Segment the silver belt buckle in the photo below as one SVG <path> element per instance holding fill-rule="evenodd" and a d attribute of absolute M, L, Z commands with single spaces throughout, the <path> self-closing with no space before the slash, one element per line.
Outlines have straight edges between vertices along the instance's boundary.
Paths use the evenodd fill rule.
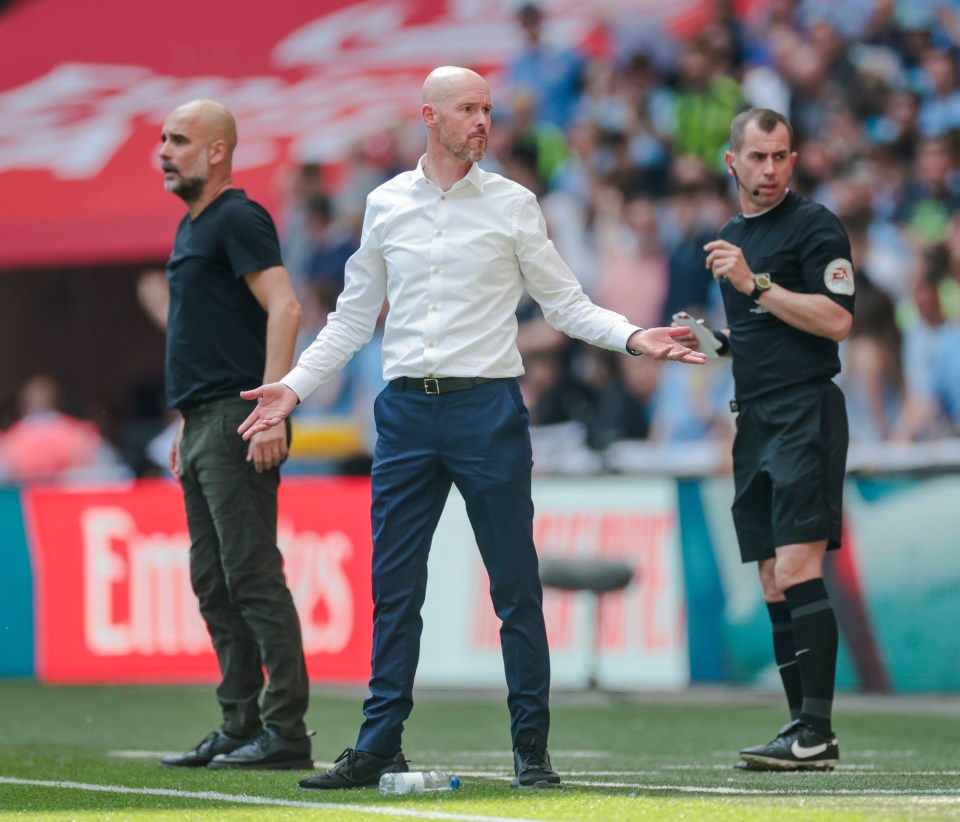
<path fill-rule="evenodd" d="M 438 395 L 440 394 L 438 378 L 425 378 L 423 382 L 425 393 L 429 395 Z"/>

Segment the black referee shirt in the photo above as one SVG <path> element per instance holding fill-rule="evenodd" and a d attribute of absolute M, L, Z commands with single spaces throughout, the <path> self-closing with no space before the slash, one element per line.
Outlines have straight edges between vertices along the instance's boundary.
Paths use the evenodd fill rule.
<path fill-rule="evenodd" d="M 741 214 L 727 222 L 720 231 L 719 237 L 742 248 L 747 263 L 755 274 L 768 273 L 774 283 L 795 292 L 825 294 L 853 313 L 854 306 L 854 284 L 849 239 L 838 218 L 823 206 L 789 191 L 784 200 L 769 211 L 749 218 Z M 833 378 L 840 370 L 838 343 L 800 330 L 777 318 L 758 303 L 738 291 L 727 281 L 720 281 L 731 337 L 734 376 L 738 402 L 748 400 L 798 384 Z"/>
<path fill-rule="evenodd" d="M 166 356 L 166 386 L 169 405 L 182 410 L 225 397 L 237 396 L 239 391 L 262 384 L 266 353 L 266 314 L 243 279 L 245 275 L 283 264 L 276 229 L 268 211 L 249 199 L 242 190 L 229 189 L 215 199 L 193 221 L 187 213 L 178 227 L 174 248 L 167 267 L 170 296 Z"/>

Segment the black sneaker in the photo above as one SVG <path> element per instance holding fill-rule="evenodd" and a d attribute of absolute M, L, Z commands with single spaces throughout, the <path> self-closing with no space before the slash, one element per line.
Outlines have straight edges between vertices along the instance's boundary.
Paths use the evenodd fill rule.
<path fill-rule="evenodd" d="M 783 727 L 777 737 L 766 745 L 755 746 L 741 750 L 740 756 L 743 761 L 749 764 L 751 770 L 833 770 L 839 761 L 838 743 L 835 736 L 823 736 L 806 723 L 796 720 Z"/>
<path fill-rule="evenodd" d="M 298 784 L 299 788 L 305 790 L 320 790 L 356 788 L 378 786 L 382 774 L 408 772 L 408 762 L 400 750 L 392 756 L 382 757 L 373 753 L 347 748 L 337 759 L 332 767 L 322 774 L 301 780 Z"/>
<path fill-rule="evenodd" d="M 545 738 L 537 732 L 532 731 L 519 734 L 514 747 L 514 760 L 515 776 L 510 783 L 512 788 L 555 788 L 560 786 L 561 778 L 552 768 Z"/>
<path fill-rule="evenodd" d="M 298 739 L 286 739 L 268 727 L 260 730 L 249 743 L 230 752 L 217 755 L 206 766 L 211 769 L 284 770 L 308 770 L 314 768 L 311 756 L 311 742 L 308 735 Z"/>
<path fill-rule="evenodd" d="M 229 753 L 251 742 L 259 734 L 259 729 L 244 737 L 235 737 L 220 731 L 213 731 L 203 738 L 194 749 L 182 754 L 168 756 L 161 759 L 159 765 L 165 767 L 205 767 L 217 755 Z"/>
<path fill-rule="evenodd" d="M 735 770 L 746 771 L 764 771 L 769 769 L 743 760 L 739 760 L 732 766 Z"/>

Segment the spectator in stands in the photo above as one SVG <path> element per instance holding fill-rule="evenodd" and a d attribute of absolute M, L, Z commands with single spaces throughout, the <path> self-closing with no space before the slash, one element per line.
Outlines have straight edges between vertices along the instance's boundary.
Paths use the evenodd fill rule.
<path fill-rule="evenodd" d="M 917 92 L 905 87 L 895 87 L 888 90 L 883 110 L 874 117 L 867 118 L 864 125 L 870 139 L 875 143 L 886 147 L 904 164 L 909 164 L 913 161 L 919 139 L 919 127 L 918 122 L 921 97 Z"/>
<path fill-rule="evenodd" d="M 850 333 L 841 350 L 843 362 L 840 384 L 846 397 L 851 442 L 882 442 L 891 438 L 894 425 L 900 415 L 903 403 L 904 383 L 902 364 L 902 338 L 896 323 L 894 302 L 883 290 L 873 284 L 865 268 L 858 268 L 857 309 Z M 857 229 L 849 221 L 845 221 L 855 250 Z M 859 256 L 854 249 L 855 266 Z"/>
<path fill-rule="evenodd" d="M 646 440 L 650 431 L 651 399 L 656 388 L 661 369 L 659 364 L 646 358 L 633 358 L 627 363 L 624 358 L 612 356 L 610 352 L 589 347 L 579 359 L 578 370 L 586 390 L 585 394 L 586 404 L 581 413 L 585 424 L 587 445 L 595 450 L 602 451 L 614 443 L 626 440 Z M 635 378 L 624 378 L 626 373 Z M 707 369 L 695 369 L 702 372 Z"/>
<path fill-rule="evenodd" d="M 731 119 L 745 104 L 740 86 L 734 78 L 722 72 L 721 67 L 714 62 L 717 56 L 709 42 L 701 37 L 694 37 L 682 44 L 679 65 L 679 86 L 676 100 L 673 151 L 675 155 L 694 155 L 710 168 L 718 171 L 722 170 L 722 155 L 728 140 L 728 127 Z"/>
<path fill-rule="evenodd" d="M 867 113 L 862 106 L 870 99 L 865 93 L 864 80 L 859 70 L 849 56 L 849 44 L 836 22 L 843 17 L 834 8 L 823 11 L 810 21 L 808 28 L 809 40 L 823 64 L 823 72 L 826 80 L 825 91 L 829 98 L 838 100 L 851 108 L 858 119 Z"/>
<path fill-rule="evenodd" d="M 930 48 L 923 57 L 922 66 L 924 84 L 921 89 L 922 96 L 918 116 L 918 127 L 924 137 L 938 137 L 960 127 L 960 88 L 958 84 L 957 57 L 955 51 L 942 48 Z"/>
<path fill-rule="evenodd" d="M 566 157 L 568 149 L 565 134 L 559 127 L 547 121 L 537 120 L 536 115 L 536 102 L 529 92 L 522 90 L 512 94 L 510 111 L 508 115 L 510 136 L 508 142 L 510 153 L 522 152 L 532 157 L 535 164 L 534 171 L 543 182 L 532 190 L 537 191 L 545 188 L 545 183 L 551 179 Z"/>
<path fill-rule="evenodd" d="M 874 218 L 870 200 L 869 171 L 861 167 L 838 179 L 833 187 L 835 211 L 850 238 L 851 260 L 857 273 L 857 308 L 849 334 L 839 347 L 843 366 L 838 380 L 846 398 L 851 442 L 880 442 L 889 439 L 903 402 L 904 391 L 901 335 L 896 323 L 894 298 L 874 279 L 873 272 L 887 262 L 882 257 L 890 257 L 894 267 L 898 256 L 892 248 L 877 248 L 871 234 Z"/>
<path fill-rule="evenodd" d="M 950 279 L 944 283 L 940 290 L 941 297 L 945 314 L 951 318 L 960 318 L 960 213 L 954 215 L 951 221 L 949 233 L 945 244 L 948 251 L 949 261 L 949 271 Z"/>
<path fill-rule="evenodd" d="M 520 380 L 520 389 L 529 412 L 531 426 L 545 426 L 582 420 L 585 416 L 587 401 L 582 388 L 573 377 L 569 364 L 573 345 L 569 338 L 552 339 L 526 344 L 523 355 L 525 371 Z M 541 318 L 540 323 L 547 324 Z"/>
<path fill-rule="evenodd" d="M 949 253 L 943 245 L 937 245 L 924 249 L 913 272 L 912 302 L 900 308 L 904 329 L 903 366 L 907 387 L 907 395 L 902 414 L 894 429 L 894 439 L 903 442 L 960 434 L 960 356 L 960 321 L 945 317 L 939 289 L 949 278 Z"/>
<path fill-rule="evenodd" d="M 48 375 L 38 374 L 27 380 L 21 387 L 17 397 L 18 418 L 0 440 L 0 480 L 18 483 L 50 481 L 90 480 L 99 481 L 130 477 L 130 472 L 120 461 L 115 451 L 92 422 L 72 416 L 63 410 L 60 388 L 56 381 Z"/>
<path fill-rule="evenodd" d="M 922 244 L 940 243 L 947 238 L 951 219 L 960 209 L 960 195 L 954 179 L 956 167 L 949 138 L 945 136 L 923 137 L 918 146 L 912 177 L 899 198 L 893 217 L 914 239 Z"/>
<path fill-rule="evenodd" d="M 283 257 L 296 290 L 301 291 L 310 254 L 309 203 L 316 196 L 326 196 L 319 165 L 312 162 L 306 162 L 298 165 L 290 172 L 286 200 L 280 221 L 280 233 Z"/>
<path fill-rule="evenodd" d="M 523 32 L 524 44 L 519 53 L 507 63 L 505 74 L 508 95 L 522 92 L 530 95 L 536 104 L 536 119 L 563 129 L 567 127 L 580 95 L 584 68 L 584 58 L 574 47 L 550 42 L 544 35 L 544 14 L 539 5 L 527 1 L 517 11 L 517 20 Z"/>
<path fill-rule="evenodd" d="M 688 156 L 675 158 L 671 168 L 670 183 L 660 222 L 665 245 L 669 252 L 668 263 L 668 284 L 661 314 L 661 324 L 670 324 L 673 314 L 684 310 L 696 317 L 705 317 L 711 303 L 718 300 L 716 285 L 705 265 L 706 253 L 702 247 L 716 236 L 718 230 L 730 215 L 729 200 L 726 195 L 726 183 L 697 158 Z"/>
<path fill-rule="evenodd" d="M 306 287 L 313 290 L 326 308 L 327 312 L 332 311 L 343 287 L 345 263 L 359 246 L 359 232 L 348 222 L 336 217 L 332 198 L 322 192 L 315 192 L 306 202 L 307 225 L 306 229 L 309 242 L 303 274 Z"/>
<path fill-rule="evenodd" d="M 643 327 L 659 325 L 668 286 L 667 251 L 660 237 L 655 196 L 642 175 L 624 180 L 613 174 L 598 191 L 595 203 L 596 211 L 595 227 L 600 268 L 596 289 L 598 303 L 616 305 Z"/>
<path fill-rule="evenodd" d="M 690 444 L 710 441 L 732 445 L 734 420 L 729 410 L 729 401 L 735 394 L 729 361 L 716 362 L 711 361 L 708 368 L 699 370 L 696 375 L 679 376 L 674 373 L 677 369 L 662 369 L 658 381 L 650 399 L 650 438 L 653 442 L 671 444 Z M 641 371 L 632 365 L 624 369 L 625 379 L 629 380 L 631 372 Z M 729 450 L 723 449 L 724 463 L 729 462 Z"/>

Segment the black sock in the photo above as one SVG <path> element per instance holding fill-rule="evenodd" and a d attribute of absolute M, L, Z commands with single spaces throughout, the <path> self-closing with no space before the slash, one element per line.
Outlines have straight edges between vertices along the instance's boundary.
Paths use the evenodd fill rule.
<path fill-rule="evenodd" d="M 823 579 L 818 578 L 799 583 L 784 591 L 792 619 L 794 644 L 803 692 L 802 707 L 800 719 L 825 736 L 832 736 L 831 719 L 839 639 L 836 618 Z"/>
<path fill-rule="evenodd" d="M 795 720 L 800 718 L 803 696 L 803 689 L 798 665 L 796 660 L 792 622 L 789 608 L 786 602 L 779 602 L 766 603 L 771 623 L 774 654 L 787 700 L 791 719 Z"/>

